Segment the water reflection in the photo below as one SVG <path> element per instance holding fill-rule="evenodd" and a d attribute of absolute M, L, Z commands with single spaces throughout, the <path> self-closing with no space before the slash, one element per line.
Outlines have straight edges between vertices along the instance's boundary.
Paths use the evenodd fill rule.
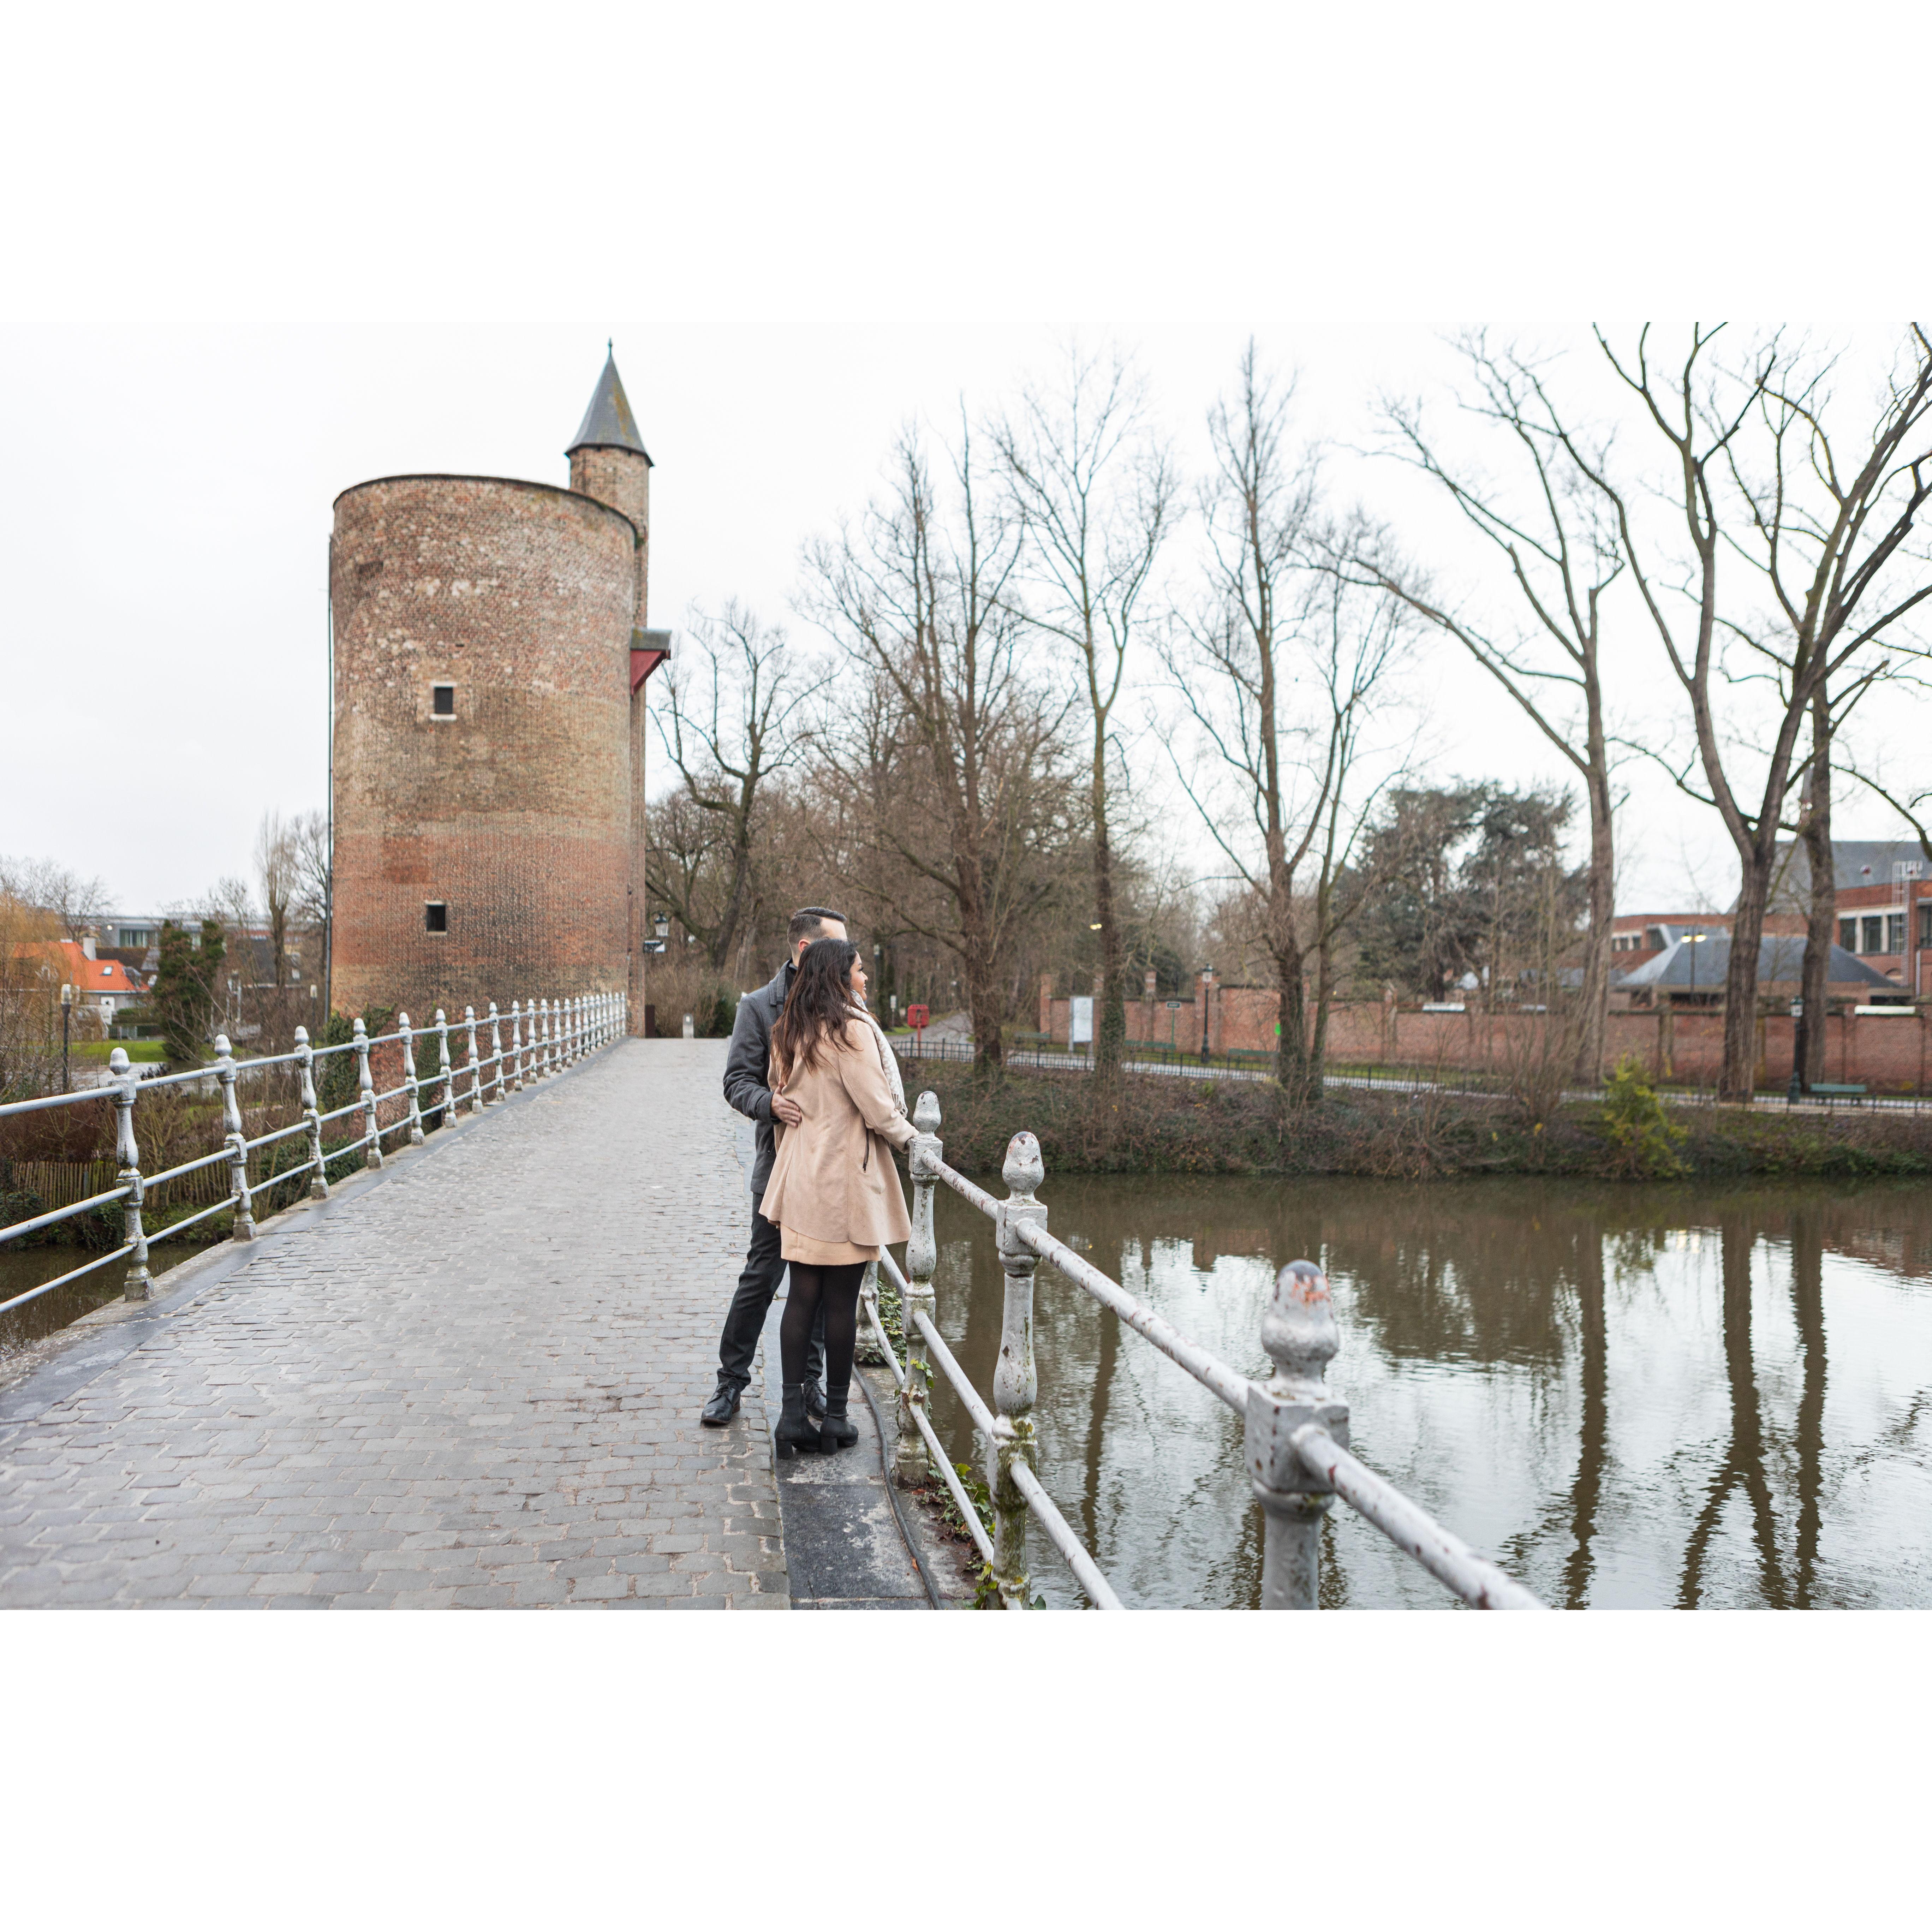
<path fill-rule="evenodd" d="M 1053 1228 L 1170 1319 L 1248 1373 L 1263 1372 L 1258 1322 L 1275 1264 L 1306 1253 L 1328 1269 L 1344 1338 L 1334 1379 L 1352 1402 L 1360 1453 L 1478 1546 L 1494 1552 L 1550 1601 L 1573 1606 L 1932 1604 L 1932 1461 L 1924 1426 L 1932 1400 L 1932 1193 L 1918 1186 L 1647 1190 L 1514 1180 L 1412 1188 L 1368 1182 L 1190 1184 L 1067 1179 L 1049 1186 Z M 1042 1475 L 1130 1604 L 1247 1606 L 1258 1599 L 1259 1522 L 1241 1472 L 1240 1420 L 1089 1300 L 1043 1270 L 1036 1301 Z M 939 1318 L 962 1361 L 984 1389 L 997 1354 L 1003 1282 L 988 1226 L 962 1203 L 941 1195 Z M 1348 1511 L 1325 1530 L 1324 1601 L 1359 1606 L 1439 1606 L 1444 1594 Z M 1077 1602 L 1076 1588 L 1036 1538 L 1040 1586 L 1052 1601 Z M 938 1406 L 950 1438 L 967 1452 L 970 1425 L 944 1394 Z"/>

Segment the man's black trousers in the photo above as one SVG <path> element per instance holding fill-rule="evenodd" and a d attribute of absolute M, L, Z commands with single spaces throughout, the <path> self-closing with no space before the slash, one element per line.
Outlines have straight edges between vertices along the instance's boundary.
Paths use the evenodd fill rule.
<path fill-rule="evenodd" d="M 761 1194 L 753 1198 L 753 1231 L 747 1257 L 724 1326 L 720 1343 L 720 1380 L 732 1382 L 741 1391 L 750 1382 L 755 1351 L 766 1317 L 785 1271 L 780 1228 L 761 1215 Z M 822 1304 L 806 1350 L 806 1366 L 808 1381 L 822 1382 L 824 1373 L 824 1318 Z"/>

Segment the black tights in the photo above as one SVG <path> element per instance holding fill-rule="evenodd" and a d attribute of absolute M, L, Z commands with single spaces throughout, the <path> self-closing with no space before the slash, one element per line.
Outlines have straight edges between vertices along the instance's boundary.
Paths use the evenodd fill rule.
<path fill-rule="evenodd" d="M 789 1262 L 790 1286 L 780 1329 L 782 1377 L 786 1385 L 798 1385 L 804 1382 L 806 1349 L 815 1317 L 823 1306 L 827 1396 L 843 1400 L 849 1389 L 855 1349 L 858 1294 L 865 1263 L 824 1266 Z"/>

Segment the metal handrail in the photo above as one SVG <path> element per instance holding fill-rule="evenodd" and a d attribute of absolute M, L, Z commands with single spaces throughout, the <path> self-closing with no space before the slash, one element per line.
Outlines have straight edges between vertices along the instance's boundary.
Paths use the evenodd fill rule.
<path fill-rule="evenodd" d="M 142 1080 L 118 1046 L 112 1051 L 106 1083 L 82 1091 L 0 1103 L 0 1119 L 58 1106 L 106 1103 L 116 1109 L 116 1187 L 0 1228 L 0 1244 L 119 1201 L 123 1203 L 124 1240 L 120 1246 L 0 1304 L 2 1315 L 115 1262 L 129 1258 L 124 1298 L 137 1303 L 152 1297 L 148 1248 L 224 1212 L 233 1214 L 232 1240 L 243 1243 L 254 1239 L 254 1196 L 262 1190 L 308 1176 L 310 1198 L 328 1198 L 328 1165 L 362 1153 L 366 1167 L 382 1166 L 384 1138 L 406 1130 L 413 1144 L 426 1137 L 418 1096 L 425 1083 L 442 1089 L 430 1107 L 441 1126 L 454 1126 L 460 1112 L 479 1113 L 513 1092 L 580 1062 L 628 1031 L 628 997 L 610 994 L 513 1002 L 506 1015 L 492 1000 L 482 1015 L 469 1005 L 454 1024 L 438 1009 L 432 1026 L 412 1035 L 406 1013 L 398 1013 L 395 1030 L 371 1037 L 358 1016 L 349 1041 L 316 1048 L 299 1026 L 292 1052 L 238 1061 L 226 1035 L 217 1035 L 214 1064 Z M 159 1088 L 212 1083 L 221 1094 L 223 1138 L 219 1148 L 152 1175 L 142 1173 L 134 1124 L 138 1098 Z M 148 1190 L 202 1169 L 226 1163 L 232 1180 L 226 1196 L 148 1235 L 141 1213 Z M 299 1071 L 297 1119 L 248 1136 L 236 1095 L 238 1082 L 256 1070 L 292 1065 Z M 320 1110 L 314 1076 L 316 1063 L 342 1054 L 356 1057 L 358 1093 L 353 1101 L 325 1113 Z M 248 1172 L 252 1155 L 306 1133 L 308 1156 L 298 1163 L 256 1181 Z M 402 1047 L 403 1084 L 378 1093 L 370 1073 L 371 1052 L 388 1044 Z M 435 1035 L 440 1066 L 430 1083 L 417 1078 L 411 1041 Z M 324 1148 L 324 1126 L 360 1115 L 363 1131 L 344 1144 Z M 464 1058 L 452 1060 L 448 1047 L 452 1024 L 464 1035 Z M 386 1122 L 378 1110 L 406 1099 L 406 1112 Z M 478 1030 L 487 1029 L 490 1048 L 484 1052 Z"/>
<path fill-rule="evenodd" d="M 1311 1262 L 1294 1262 L 1279 1271 L 1260 1336 L 1276 1372 L 1265 1383 L 1246 1377 L 1189 1339 L 1047 1230 L 1048 1208 L 1036 1198 L 1045 1169 L 1035 1136 L 1015 1135 L 1002 1168 L 1009 1197 L 998 1200 L 944 1162 L 937 1096 L 920 1094 L 912 1116 L 916 1133 L 908 1151 L 914 1201 L 904 1272 L 884 1252 L 880 1264 L 900 1288 L 907 1352 L 902 1372 L 878 1320 L 875 1284 L 868 1273 L 861 1301 L 900 1384 L 896 1472 L 902 1482 L 917 1482 L 928 1456 L 951 1490 L 980 1546 L 1003 1607 L 1022 1608 L 1030 1604 L 1026 1523 L 1038 1522 L 1096 1609 L 1122 1608 L 1116 1593 L 1051 1498 L 1035 1470 L 1033 1282 L 1043 1259 L 1244 1417 L 1248 1477 L 1265 1517 L 1262 1607 L 1312 1610 L 1319 1605 L 1320 1524 L 1337 1496 L 1473 1607 L 1540 1610 L 1535 1595 L 1472 1550 L 1348 1450 L 1348 1408 L 1326 1385 L 1326 1368 L 1340 1344 L 1324 1274 Z M 936 1323 L 934 1188 L 943 1182 L 993 1221 L 1006 1284 L 1001 1342 L 991 1407 L 977 1393 L 942 1338 Z M 930 1421 L 928 1370 L 936 1364 L 987 1444 L 994 1522 L 990 1538 L 970 1506 Z M 922 1338 L 930 1362 L 913 1353 L 914 1334 Z"/>

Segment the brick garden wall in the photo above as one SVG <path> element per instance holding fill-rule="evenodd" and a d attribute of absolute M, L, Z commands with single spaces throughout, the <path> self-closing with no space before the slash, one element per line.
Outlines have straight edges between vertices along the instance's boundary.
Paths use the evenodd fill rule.
<path fill-rule="evenodd" d="M 1531 1052 L 1545 1022 L 1540 1016 L 1428 1013 L 1367 1002 L 1340 1004 L 1330 1010 L 1328 1056 L 1333 1063 L 1502 1071 Z M 1916 1092 L 1932 1068 L 1932 1018 L 1858 1016 L 1846 1010 L 1827 1018 L 1826 1078 L 1893 1093 Z M 1714 1086 L 1722 1060 L 1723 1015 L 1711 1012 L 1613 1012 L 1606 1016 L 1606 1058 L 1610 1063 L 1634 1054 L 1654 1076 Z M 1272 989 L 1216 986 L 1208 997 L 1210 1050 L 1273 1052 L 1278 1000 Z M 1198 992 L 1170 1016 L 1163 1000 L 1126 1003 L 1129 1041 L 1166 1046 L 1172 1036 L 1182 1049 L 1198 1052 L 1202 1036 Z M 1760 1084 L 1783 1086 L 1792 1064 L 1794 1022 L 1782 1012 L 1760 1022 Z M 1053 995 L 1049 986 L 1042 988 L 1040 1030 L 1064 1044 L 1069 1038 L 1069 1000 Z"/>

